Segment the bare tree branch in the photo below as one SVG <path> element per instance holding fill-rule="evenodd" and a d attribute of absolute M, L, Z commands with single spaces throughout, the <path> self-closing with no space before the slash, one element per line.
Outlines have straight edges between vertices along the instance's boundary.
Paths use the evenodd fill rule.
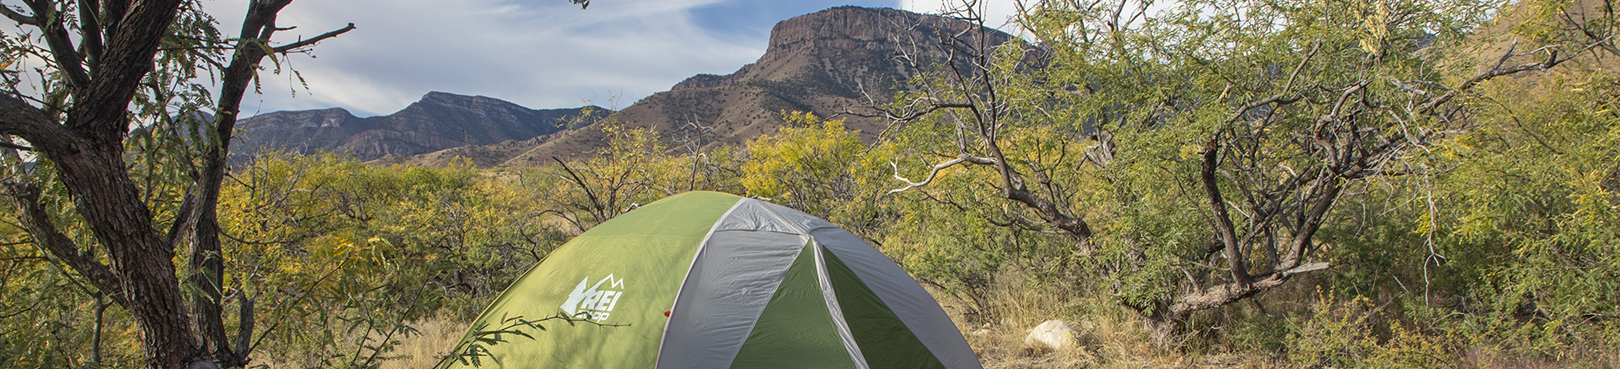
<path fill-rule="evenodd" d="M 4 148 L 31 152 L 35 150 L 31 147 L 19 145 L 9 142 L 0 142 L 0 148 Z"/>
<path fill-rule="evenodd" d="M 8 93 L 0 93 L 0 135 L 16 135 L 28 141 L 34 146 L 31 150 L 44 151 L 73 151 L 75 146 L 87 144 L 73 135 L 43 112 L 19 98 Z"/>
<path fill-rule="evenodd" d="M 12 9 L 8 6 L 0 5 L 0 14 L 2 14 L 6 17 L 22 25 L 27 25 L 38 26 L 39 24 L 37 18 L 21 14 Z"/>
<path fill-rule="evenodd" d="M 40 203 L 40 189 L 29 183 L 7 182 L 3 191 L 5 196 L 12 200 L 13 206 L 20 211 L 19 219 L 24 227 L 34 239 L 34 243 L 49 252 L 89 281 L 92 286 L 112 297 L 122 305 L 128 306 L 129 299 L 120 286 L 119 279 L 106 265 L 96 260 L 94 255 L 82 248 L 68 236 L 62 233 L 51 223 L 49 215 Z"/>
<path fill-rule="evenodd" d="M 275 53 L 281 53 L 298 52 L 300 48 L 308 47 L 327 39 L 335 37 L 356 29 L 354 23 L 350 23 L 345 27 L 335 30 L 307 39 L 303 39 L 293 43 L 276 47 L 272 49 Z"/>
<path fill-rule="evenodd" d="M 590 207 L 594 215 L 598 217 L 597 221 L 607 220 L 605 214 L 607 206 L 592 190 L 587 182 L 581 176 L 558 157 L 552 157 L 572 178 L 574 184 L 584 191 L 590 204 Z"/>
<path fill-rule="evenodd" d="M 68 32 L 64 16 L 56 12 L 53 4 L 46 0 L 24 0 L 34 13 L 35 25 L 39 28 L 51 51 L 51 59 L 56 63 L 59 70 L 66 75 L 68 84 L 75 90 L 74 95 L 82 95 L 89 86 L 90 82 L 90 76 L 84 68 L 79 54 L 76 49 Z"/>
<path fill-rule="evenodd" d="M 1519 41 L 1514 40 L 1506 51 L 1496 61 L 1490 68 L 1477 74 L 1457 87 L 1421 106 L 1417 109 L 1417 113 L 1428 114 L 1435 109 L 1453 99 L 1460 93 L 1472 90 L 1475 85 L 1494 78 L 1528 71 L 1541 70 L 1546 70 L 1561 64 L 1597 47 L 1611 47 L 1610 43 L 1614 36 L 1610 35 L 1594 42 L 1577 51 L 1560 58 L 1557 49 L 1557 45 L 1543 47 L 1524 54 L 1515 53 Z M 1505 63 L 1512 57 L 1528 55 L 1543 51 L 1547 52 L 1548 56 L 1544 61 L 1537 63 L 1527 63 L 1504 68 Z"/>
<path fill-rule="evenodd" d="M 1231 273 L 1236 283 L 1250 283 L 1250 277 L 1247 271 L 1248 265 L 1237 240 L 1232 221 L 1227 211 L 1227 207 L 1219 189 L 1215 176 L 1215 172 L 1219 162 L 1221 147 L 1217 145 L 1215 140 L 1211 140 L 1204 149 L 1200 177 L 1205 189 L 1205 194 L 1212 213 L 1211 221 L 1218 237 L 1223 245 L 1224 255 Z"/>
<path fill-rule="evenodd" d="M 89 72 L 93 74 L 99 67 L 101 54 L 104 48 L 102 31 L 99 21 L 99 15 L 97 11 L 100 7 L 97 0 L 77 0 L 79 19 L 80 34 L 87 57 Z"/>
<path fill-rule="evenodd" d="M 891 160 L 890 164 L 894 171 L 893 177 L 907 184 L 906 186 L 887 191 L 886 194 L 893 194 L 903 192 L 915 188 L 926 186 L 932 182 L 936 177 L 939 171 L 946 168 L 970 161 L 970 159 L 978 159 L 988 163 L 990 159 L 977 158 L 963 152 L 962 155 L 954 159 L 938 164 L 930 165 L 930 171 L 924 180 L 920 182 L 914 182 L 900 175 L 898 167 L 896 163 Z"/>

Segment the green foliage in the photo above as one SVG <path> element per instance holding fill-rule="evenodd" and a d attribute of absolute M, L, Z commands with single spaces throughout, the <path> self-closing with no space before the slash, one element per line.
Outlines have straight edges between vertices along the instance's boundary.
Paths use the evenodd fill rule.
<path fill-rule="evenodd" d="M 747 174 L 742 181 L 751 194 L 769 198 L 792 198 L 797 191 L 799 198 L 810 197 L 810 193 L 833 194 L 852 189 L 847 180 L 851 170 L 843 167 L 861 155 L 864 148 L 854 132 L 845 129 L 842 120 L 824 122 L 812 114 L 804 112 L 788 112 L 785 120 L 790 122 L 774 135 L 764 136 L 749 142 L 749 152 L 755 159 L 744 164 L 742 169 Z M 802 188 L 809 186 L 822 186 L 830 188 Z"/>
<path fill-rule="evenodd" d="M 21 223 L 15 201 L 2 201 L 0 207 L 0 253 L 0 362 L 20 367 L 119 367 L 140 365 L 142 358 L 135 331 L 128 313 L 97 294 L 82 278 L 35 246 Z M 44 190 L 48 196 L 41 206 L 59 224 L 73 225 L 63 232 L 81 244 L 92 244 L 92 235 L 72 208 L 71 200 L 51 167 L 45 163 L 24 164 L 20 156 L 4 155 L 0 160 L 4 178 L 32 184 Z M 95 344 L 99 333 L 102 345 Z M 96 248 L 92 252 L 105 252 Z"/>
<path fill-rule="evenodd" d="M 1051 235 L 1026 216 L 1022 209 L 1004 203 L 993 188 L 994 177 L 987 172 L 954 167 L 941 170 L 929 186 L 882 196 L 883 202 L 893 218 L 883 227 L 873 232 L 881 250 L 919 278 L 972 304 L 967 317 L 974 322 L 995 322 L 1005 312 L 997 297 L 998 278 L 1011 271 L 1027 272 L 1033 286 L 1097 275 L 1069 268 L 1079 259 L 1071 239 Z M 891 181 L 873 183 L 878 192 L 906 185 Z M 926 177 L 926 172 L 901 170 L 897 175 L 912 178 Z"/>
<path fill-rule="evenodd" d="M 1568 345 L 1584 341 L 1620 344 L 1620 339 L 1612 335 L 1614 318 L 1620 309 L 1620 222 L 1620 117 L 1613 113 L 1620 96 L 1606 75 L 1574 72 L 1532 83 L 1504 83 L 1494 86 L 1489 96 L 1493 112 L 1478 121 L 1478 127 L 1438 150 L 1436 161 L 1456 168 L 1437 179 L 1437 191 L 1444 193 L 1439 228 L 1450 236 L 1443 238 L 1446 251 L 1469 256 L 1453 263 L 1478 274 L 1475 280 L 1491 288 L 1458 291 L 1498 322 L 1509 323 L 1501 329 L 1504 341 L 1524 343 L 1523 348 L 1542 355 L 1558 356 Z"/>
<path fill-rule="evenodd" d="M 305 365 L 370 367 L 387 358 L 384 354 L 404 336 L 415 333 L 405 324 L 446 309 L 463 316 L 477 313 L 464 305 L 468 296 L 489 296 L 502 290 L 519 272 L 544 254 L 523 258 L 514 250 L 533 225 L 524 226 L 515 202 L 497 195 L 507 184 L 486 178 L 466 163 L 443 168 L 401 167 L 374 167 L 328 155 L 296 158 L 272 156 L 259 159 L 237 176 L 238 181 L 222 190 L 222 228 L 232 241 L 226 260 L 234 274 L 225 283 L 238 289 L 237 301 L 245 299 L 268 309 L 260 318 L 265 327 L 257 337 L 274 356 L 300 358 Z"/>
<path fill-rule="evenodd" d="M 1045 2 L 1020 20 L 1042 47 L 1039 51 L 1014 42 L 989 52 L 988 65 L 965 82 L 941 74 L 920 80 L 930 88 L 902 97 L 900 105 L 931 100 L 973 104 L 976 109 L 943 111 L 909 123 L 901 134 L 901 146 L 939 162 L 964 152 L 998 160 L 1004 157 L 1017 180 L 995 179 L 1007 173 L 980 174 L 971 186 L 927 190 L 926 197 L 974 197 L 972 201 L 953 201 L 964 217 L 985 217 L 995 223 L 1050 231 L 1051 216 L 999 198 L 1023 188 L 1089 222 L 1094 234 L 1073 250 L 1082 275 L 1108 275 L 1108 284 L 1097 286 L 1124 304 L 1151 314 L 1201 286 L 1214 284 L 1233 271 L 1207 253 L 1218 235 L 1199 174 L 1206 163 L 1215 166 L 1221 202 L 1238 216 L 1233 225 L 1248 273 L 1270 273 L 1290 257 L 1289 243 L 1315 230 L 1280 220 L 1304 217 L 1311 196 L 1380 171 L 1394 171 L 1406 149 L 1359 159 L 1364 167 L 1345 173 L 1347 159 L 1335 156 L 1338 149 L 1378 153 L 1380 143 L 1353 142 L 1341 149 L 1308 141 L 1324 132 L 1377 131 L 1384 142 L 1406 140 L 1419 146 L 1446 123 L 1413 110 L 1431 95 L 1413 93 L 1410 85 L 1445 86 L 1447 75 L 1418 51 L 1420 39 L 1445 47 L 1460 42 L 1494 5 L 1483 2 L 1247 2 L 1243 3 L 1190 1 L 1174 4 L 1153 15 L 1131 3 L 1120 3 L 1124 16 L 1113 6 Z M 1218 163 L 1208 163 L 1201 153 L 1216 150 Z M 1322 124 L 1353 120 L 1352 128 Z"/>
<path fill-rule="evenodd" d="M 694 152 L 690 155 L 669 155 L 665 146 L 651 129 L 626 127 L 623 123 L 610 119 L 596 123 L 608 137 L 608 145 L 594 157 L 568 162 L 557 159 L 557 165 L 543 167 L 534 173 L 543 190 L 538 192 L 544 212 L 555 216 L 573 227 L 570 231 L 577 234 L 639 206 L 676 193 L 697 190 L 721 190 L 732 185 L 731 174 L 719 164 L 730 161 L 729 153 L 718 151 L 707 153 Z"/>
<path fill-rule="evenodd" d="M 237 102 L 217 102 L 212 95 L 221 79 L 238 81 L 255 76 L 257 66 L 226 73 L 229 52 L 241 41 L 224 39 L 198 1 L 186 0 L 164 5 L 53 1 L 30 2 L 28 7 L 6 6 L 15 30 L 0 33 L 0 77 L 6 97 L 17 101 L 6 113 L 29 112 L 36 104 L 44 119 L 21 119 L 33 129 L 11 124 L 1 136 L 5 194 L 8 201 L 5 252 L 27 262 L 6 270 L 30 277 L 11 287 L 34 303 L 5 318 L 33 318 L 44 325 L 3 331 L 8 344 L 42 336 L 51 343 L 13 347 L 28 353 L 13 356 L 12 346 L 0 353 L 0 360 L 16 365 L 49 367 L 106 366 L 170 365 L 179 360 L 217 360 L 241 366 L 221 335 L 203 335 L 218 350 L 203 356 L 186 325 L 205 326 L 219 316 L 202 310 L 213 286 L 174 284 L 173 276 L 196 282 L 209 278 L 186 278 L 203 270 L 172 269 L 175 264 L 186 265 L 194 257 L 218 257 L 218 252 L 196 253 L 168 260 L 177 245 L 205 243 L 185 238 L 197 224 L 177 221 L 191 215 L 211 225 L 212 212 L 180 214 L 181 198 L 213 191 L 200 183 L 206 155 L 217 154 L 226 139 L 209 123 L 214 104 L 233 105 Z M 43 248 L 14 230 L 36 202 L 48 219 L 35 218 L 27 232 L 38 238 L 61 232 L 68 237 Z M 77 210 L 99 207 L 128 211 L 112 220 L 98 219 L 100 235 L 92 235 Z M 75 174 L 97 178 L 68 192 L 55 169 L 60 165 Z M 87 165 L 70 157 L 92 151 L 113 160 Z M 135 337 L 132 314 L 141 315 L 146 337 Z M 80 145 L 66 153 L 50 149 L 63 140 Z M 131 285 L 157 281 L 151 294 Z M 106 62 L 148 64 L 142 68 L 102 65 Z M 152 345 L 147 357 L 140 352 L 142 339 Z M 189 306 L 196 321 L 181 320 Z M 180 343 L 166 348 L 155 348 L 159 342 Z M 53 133 L 37 134 L 41 127 L 51 127 Z M 12 133 L 32 142 L 14 142 Z M 107 250 L 137 249 L 129 254 Z M 48 351 L 55 359 L 34 354 Z M 74 200 L 85 206 L 73 210 Z"/>
<path fill-rule="evenodd" d="M 63 273 L 46 258 L 28 245 L 9 242 L 0 248 L 0 333 L 0 359 L 5 367 L 123 367 L 139 365 L 142 357 L 137 347 L 125 344 L 103 346 L 97 358 L 92 352 L 96 333 L 104 334 L 106 341 L 126 341 L 134 338 L 125 314 L 117 308 L 101 309 L 107 302 L 85 297 L 91 295 L 87 288 Z M 102 312 L 105 323 L 98 328 L 98 311 Z"/>
<path fill-rule="evenodd" d="M 1478 30 L 1507 9 L 1501 1 L 1303 1 L 1187 1 L 1156 8 L 1132 2 L 1040 3 L 1018 19 L 1035 45 L 1012 43 L 966 55 L 975 65 L 925 71 L 891 108 L 899 116 L 922 115 L 892 130 L 898 159 L 924 158 L 896 172 L 917 187 L 897 196 L 895 226 L 885 231 L 901 240 L 886 243 L 911 271 L 946 285 L 982 285 L 1007 265 L 1054 274 L 1160 321 L 1177 306 L 1197 311 L 1251 297 L 1241 296 L 1210 306 L 1186 308 L 1216 287 L 1243 286 L 1239 274 L 1286 280 L 1301 260 L 1328 262 L 1330 270 L 1312 273 L 1344 297 L 1379 296 L 1392 318 L 1463 316 L 1387 327 L 1373 350 L 1401 357 L 1379 363 L 1412 366 L 1433 365 L 1407 359 L 1438 352 L 1430 337 L 1497 335 L 1503 341 L 1545 340 L 1612 347 L 1611 322 L 1620 306 L 1614 258 L 1619 174 L 1609 77 L 1537 87 L 1478 85 L 1506 69 L 1477 66 L 1479 58 L 1542 69 L 1581 46 L 1604 42 L 1614 23 L 1592 10 L 1580 31 L 1556 16 L 1568 2 L 1537 3 L 1526 30 L 1544 44 L 1566 43 L 1557 53 L 1520 45 L 1509 58 Z M 1350 326 L 1352 311 L 1330 309 L 1325 318 Z M 1516 337 L 1509 333 L 1527 331 L 1511 322 L 1531 322 L 1544 335 Z M 1089 233 L 1059 226 L 1066 216 L 1086 221 Z M 1050 211 L 1026 197 L 1048 199 Z"/>
<path fill-rule="evenodd" d="M 1298 325 L 1289 358 L 1293 363 L 1302 367 L 1373 368 L 1419 368 L 1456 367 L 1464 348 L 1472 347 L 1464 338 L 1452 335 L 1428 335 L 1408 327 L 1403 322 L 1387 320 L 1381 306 L 1375 306 L 1369 298 L 1361 297 L 1341 302 L 1328 293 L 1321 293 L 1312 315 Z"/>
<path fill-rule="evenodd" d="M 84 284 L 81 278 L 34 246 L 17 218 L 18 212 L 11 201 L 0 203 L 0 250 L 0 364 L 19 367 L 123 367 L 140 365 L 142 358 L 128 314 L 108 300 L 96 297 L 94 288 Z M 47 167 L 28 174 L 49 191 L 64 192 Z M 51 216 L 78 224 L 65 200 L 46 204 Z M 4 158 L 7 177 L 24 175 L 17 158 Z M 70 229 L 70 236 L 82 240 L 90 238 L 88 229 Z M 98 333 L 104 343 L 98 347 L 95 343 Z"/>
<path fill-rule="evenodd" d="M 858 235 L 872 237 L 870 230 L 877 228 L 884 217 L 883 210 L 873 204 L 887 180 L 886 175 L 890 146 L 869 147 L 861 142 L 857 131 L 847 130 L 842 119 L 825 121 L 808 112 L 784 112 L 784 120 L 789 123 L 773 134 L 761 136 L 747 143 L 747 158 L 740 163 L 740 183 L 749 195 L 759 197 L 843 224 Z"/>
<path fill-rule="evenodd" d="M 942 110 L 895 126 L 878 142 L 864 142 L 841 121 L 784 111 L 788 125 L 739 147 L 669 147 L 653 130 L 600 121 L 609 145 L 592 157 L 533 168 L 371 166 L 333 156 L 266 156 L 236 170 L 221 193 L 227 312 L 253 305 L 260 312 L 249 343 L 276 360 L 308 367 L 376 367 L 424 316 L 470 318 L 518 275 L 575 234 L 665 196 L 698 189 L 743 193 L 824 217 L 872 242 L 920 280 L 961 301 L 970 324 L 1000 324 L 1011 313 L 1004 289 L 1062 287 L 1070 306 L 1125 306 L 1146 316 L 1232 278 L 1228 264 L 1209 250 L 1219 236 L 1201 175 L 1209 150 L 1218 150 L 1213 183 L 1233 215 L 1249 274 L 1275 273 L 1284 245 L 1298 236 L 1303 212 L 1278 212 L 1265 201 L 1300 208 L 1311 193 L 1300 184 L 1331 181 L 1342 189 L 1303 257 L 1333 264 L 1303 280 L 1323 287 L 1312 304 L 1293 304 L 1292 290 L 1255 294 L 1257 314 L 1244 305 L 1214 308 L 1194 318 L 1195 348 L 1263 351 L 1306 367 L 1467 367 L 1465 350 L 1560 361 L 1620 347 L 1620 110 L 1613 74 L 1592 69 L 1482 84 L 1436 114 L 1419 113 L 1421 105 L 1474 75 L 1482 43 L 1474 32 L 1491 16 L 1503 13 L 1501 1 L 1189 1 L 1120 25 L 1111 10 L 1049 1 L 1020 20 L 1042 50 L 1015 42 L 987 52 L 983 74 L 961 80 L 931 71 L 916 78 L 921 88 L 899 93 L 900 100 L 975 103 L 982 111 Z M 129 366 L 141 359 L 128 312 L 98 301 L 77 276 L 33 247 L 7 202 L 0 230 L 0 360 L 16 366 Z M 182 68 L 151 75 L 161 89 L 141 91 L 140 129 L 130 134 L 131 171 L 159 220 L 173 219 L 208 134 L 196 121 L 209 92 L 190 83 L 196 70 Z M 17 158 L 6 158 L 5 174 L 53 192 L 46 208 L 72 238 L 91 243 L 48 164 L 25 172 Z M 543 332 L 542 324 L 519 317 L 500 327 L 474 327 L 443 363 L 481 364 L 481 347 Z M 1351 134 L 1379 138 L 1343 148 L 1348 153 L 1399 145 L 1355 176 L 1334 172 L 1339 157 L 1311 143 Z M 1007 199 L 1014 186 L 1052 200 L 1064 215 L 1086 220 L 1094 233 L 1081 242 L 1029 207 Z M 1514 29 L 1528 40 L 1574 42 L 1582 39 L 1548 20 L 1559 13 L 1547 1 Z M 1020 176 L 1016 181 L 984 161 L 934 167 L 966 153 L 989 157 L 995 152 Z M 38 53 L 8 34 L 4 64 Z M 208 64 L 208 55 L 175 55 L 160 62 L 182 67 Z M 203 33 L 204 15 L 190 14 L 185 23 Z M 1275 95 L 1295 102 L 1247 108 Z"/>

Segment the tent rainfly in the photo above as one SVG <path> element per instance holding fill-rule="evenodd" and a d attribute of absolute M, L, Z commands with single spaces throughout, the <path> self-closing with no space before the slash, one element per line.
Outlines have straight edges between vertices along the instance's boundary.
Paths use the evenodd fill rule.
<path fill-rule="evenodd" d="M 485 345 L 479 368 L 856 368 L 981 369 L 981 365 L 947 314 L 920 285 L 886 256 L 845 230 L 808 214 L 765 202 L 714 192 L 689 192 L 654 202 L 604 223 L 567 242 L 518 279 L 478 317 L 463 344 L 482 331 L 498 330 L 516 321 L 568 315 L 598 324 L 549 321 L 525 333 L 533 338 L 504 334 L 497 343 Z M 458 360 L 451 367 L 472 366 Z"/>

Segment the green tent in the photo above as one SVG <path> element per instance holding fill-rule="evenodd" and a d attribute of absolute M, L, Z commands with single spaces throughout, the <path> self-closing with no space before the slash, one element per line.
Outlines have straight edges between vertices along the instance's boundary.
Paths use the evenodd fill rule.
<path fill-rule="evenodd" d="M 886 256 L 848 232 L 821 219 L 777 205 L 716 192 L 692 192 L 666 198 L 605 222 L 568 242 L 518 279 L 476 319 L 464 345 L 478 332 L 515 326 L 530 337 L 511 334 L 481 336 L 501 342 L 480 345 L 488 352 L 477 360 L 482 368 L 948 368 L 959 369 L 982 368 L 973 352 L 945 312 L 921 286 Z M 544 331 L 517 323 L 561 314 L 595 322 L 567 324 L 557 320 L 543 322 Z"/>

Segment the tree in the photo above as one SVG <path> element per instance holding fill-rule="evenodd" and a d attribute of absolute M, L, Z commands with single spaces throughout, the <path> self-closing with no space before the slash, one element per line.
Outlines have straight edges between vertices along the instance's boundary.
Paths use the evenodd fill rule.
<path fill-rule="evenodd" d="M 1619 91 L 1605 60 L 1583 56 L 1583 68 L 1570 68 L 1536 79 L 1496 81 L 1484 87 L 1483 112 L 1467 132 L 1437 148 L 1431 158 L 1436 165 L 1453 169 L 1434 177 L 1435 231 L 1443 236 L 1435 244 L 1443 259 L 1431 263 L 1436 273 L 1465 274 L 1467 287 L 1455 292 L 1465 312 L 1487 322 L 1507 349 L 1554 358 L 1589 348 L 1610 352 L 1620 341 L 1615 329 L 1620 303 L 1620 234 L 1615 226 L 1620 220 L 1620 145 Z"/>
<path fill-rule="evenodd" d="M 666 150 L 651 129 L 629 128 L 610 118 L 598 123 L 608 136 L 608 145 L 596 157 L 569 162 L 553 157 L 558 166 L 548 169 L 544 180 L 556 181 L 556 187 L 564 190 L 544 192 L 545 203 L 555 204 L 558 208 L 545 210 L 535 216 L 553 214 L 572 227 L 572 231 L 582 232 L 645 204 L 676 193 L 683 179 L 674 159 L 661 154 Z"/>
<path fill-rule="evenodd" d="M 1111 277 L 1113 298 L 1144 316 L 1162 348 L 1175 346 L 1193 313 L 1231 304 L 1283 285 L 1296 275 L 1328 268 L 1332 261 L 1313 260 L 1336 241 L 1322 236 L 1322 226 L 1348 220 L 1334 211 L 1348 189 L 1373 180 L 1423 174 L 1408 158 L 1464 129 L 1476 108 L 1466 102 L 1481 81 L 1554 67 L 1576 55 L 1612 47 L 1606 34 L 1590 34 L 1569 45 L 1522 49 L 1515 42 L 1475 71 L 1470 48 L 1474 30 L 1499 9 L 1497 3 L 1472 1 L 1184 1 L 1154 13 L 1147 2 L 1102 0 L 1031 3 L 1018 19 L 1031 42 L 988 47 L 975 35 L 946 35 L 941 39 L 961 62 L 947 63 L 920 80 L 922 87 L 881 112 L 895 121 L 903 141 L 914 153 L 933 157 L 920 169 L 896 170 L 904 185 L 892 192 L 927 191 L 943 171 L 959 168 L 980 173 L 988 188 L 970 206 L 993 207 L 1011 203 L 1024 209 L 997 224 L 1044 227 L 1073 239 L 1077 266 Z M 987 30 L 970 1 L 959 14 Z"/>
<path fill-rule="evenodd" d="M 236 296 L 249 296 L 265 309 L 255 314 L 260 323 L 249 349 L 259 358 L 286 366 L 370 368 L 402 356 L 393 351 L 403 339 L 417 333 L 412 324 L 434 315 L 454 320 L 474 317 L 483 305 L 476 301 L 494 296 L 535 261 L 544 257 L 547 249 L 527 249 L 519 256 L 514 246 L 542 240 L 531 239 L 534 230 L 551 231 L 547 224 L 529 224 L 524 210 L 541 206 L 522 201 L 545 189 L 525 187 L 510 177 L 481 175 L 468 161 L 438 168 L 395 165 L 375 166 L 333 154 L 302 156 L 275 154 L 261 157 L 234 171 L 221 193 L 221 233 L 225 236 L 226 284 Z M 553 232 L 542 232 L 541 237 L 550 238 Z"/>
<path fill-rule="evenodd" d="M 20 28 L 38 31 L 7 38 L 6 65 L 34 56 L 45 61 L 36 71 L 44 83 L 33 94 L 18 89 L 18 72 L 7 72 L 8 89 L 0 98 L 0 127 L 10 157 L 18 150 L 31 152 L 41 162 L 22 175 L 6 178 L 4 194 L 11 200 L 31 241 L 130 314 L 141 334 L 147 366 L 154 368 L 239 367 L 248 363 L 247 343 L 253 332 L 252 299 L 241 300 L 237 336 L 233 341 L 225 331 L 222 286 L 223 271 L 216 210 L 220 187 L 227 171 L 225 159 L 241 99 L 258 74 L 264 57 L 305 51 L 318 42 L 353 30 L 353 25 L 288 44 L 271 46 L 270 37 L 283 29 L 276 24 L 276 15 L 292 0 L 254 0 L 250 4 L 238 37 L 224 39 L 194 1 L 178 0 L 133 1 L 121 0 L 25 0 L 26 9 L 0 8 Z M 57 184 L 63 187 L 75 206 L 69 217 L 83 221 L 92 237 L 75 239 L 67 221 L 53 216 L 44 199 Z M 126 148 L 132 127 L 140 127 L 148 137 L 170 135 L 170 141 L 132 157 Z M 195 79 L 204 73 L 219 73 L 220 97 L 213 99 Z M 158 171 L 177 173 L 178 183 L 135 182 L 137 175 L 149 179 Z M 186 268 L 175 265 L 176 252 L 186 244 Z M 185 283 L 196 293 L 188 299 L 179 276 L 187 275 Z M 11 143 L 13 134 L 27 143 Z M 212 110 L 212 119 L 197 114 Z"/>
<path fill-rule="evenodd" d="M 740 165 L 741 183 L 748 195 L 760 197 L 834 222 L 871 242 L 886 219 L 876 202 L 887 173 L 888 146 L 880 144 L 872 148 L 862 144 L 856 131 L 846 130 L 843 119 L 825 121 L 809 112 L 783 112 L 783 120 L 789 124 L 781 127 L 773 134 L 762 135 L 746 143 L 747 157 Z"/>

